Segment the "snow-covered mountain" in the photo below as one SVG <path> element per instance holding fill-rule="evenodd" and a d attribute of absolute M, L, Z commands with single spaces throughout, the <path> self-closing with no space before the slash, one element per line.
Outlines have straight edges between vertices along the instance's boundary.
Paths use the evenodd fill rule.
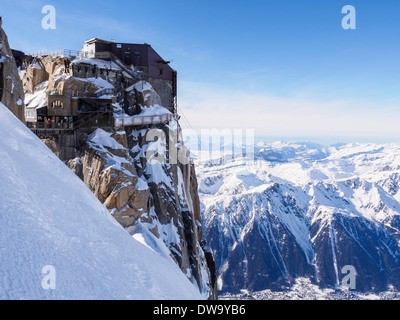
<path fill-rule="evenodd" d="M 345 266 L 353 266 L 356 272 L 356 290 L 380 292 L 391 288 L 400 289 L 400 144 L 353 144 L 324 147 L 313 144 L 276 143 L 259 143 L 255 148 L 255 162 L 249 162 L 240 158 L 228 161 L 198 162 L 197 169 L 204 228 L 204 236 L 214 253 L 217 265 L 219 290 L 232 293 L 241 290 L 256 291 L 268 289 L 279 290 L 290 287 L 298 279 L 308 278 L 321 288 L 336 288 L 342 285 L 346 275 Z"/>
<path fill-rule="evenodd" d="M 198 289 L 188 279 L 169 255 L 169 251 L 162 241 L 146 230 L 137 230 L 133 238 L 112 216 L 81 180 L 0 102 L 0 299 L 202 299 Z"/>

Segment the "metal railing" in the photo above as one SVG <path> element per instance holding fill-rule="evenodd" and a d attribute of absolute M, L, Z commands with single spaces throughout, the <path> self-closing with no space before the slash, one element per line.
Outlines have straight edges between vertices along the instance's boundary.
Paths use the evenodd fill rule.
<path fill-rule="evenodd" d="M 26 122 L 27 127 L 30 129 L 44 129 L 63 130 L 72 130 L 72 125 L 65 122 L 56 123 L 52 122 L 51 124 L 47 124 L 46 122 Z"/>
<path fill-rule="evenodd" d="M 146 125 L 161 124 L 170 122 L 172 120 L 173 116 L 173 115 L 169 113 L 167 114 L 160 115 L 146 116 L 142 116 L 138 115 L 129 117 L 115 117 L 114 120 L 114 126 L 117 128 L 127 126 L 141 126 Z"/>
<path fill-rule="evenodd" d="M 46 122 L 26 122 L 27 127 L 32 131 L 37 134 L 55 134 L 70 133 L 70 132 L 81 128 L 96 120 L 103 115 L 110 114 L 110 109 L 105 109 L 103 110 L 96 110 L 98 111 L 88 113 L 81 117 L 77 120 L 69 123 L 65 122 L 60 122 L 58 123 L 52 122 L 49 124 Z"/>
<path fill-rule="evenodd" d="M 34 57 L 55 56 L 74 57 L 80 56 L 81 55 L 81 51 L 67 49 L 63 49 L 61 50 L 42 50 L 33 52 L 29 52 L 27 55 Z"/>
<path fill-rule="evenodd" d="M 114 88 L 105 88 L 97 92 L 96 93 L 96 97 L 99 98 L 104 95 L 114 95 L 116 91 Z"/>
<path fill-rule="evenodd" d="M 28 127 L 34 134 L 39 135 L 45 135 L 43 136 L 50 135 L 48 136 L 67 134 L 73 134 L 73 130 L 69 124 L 65 123 L 53 123 L 49 125 L 47 123 L 43 122 L 28 122 L 26 123 Z"/>

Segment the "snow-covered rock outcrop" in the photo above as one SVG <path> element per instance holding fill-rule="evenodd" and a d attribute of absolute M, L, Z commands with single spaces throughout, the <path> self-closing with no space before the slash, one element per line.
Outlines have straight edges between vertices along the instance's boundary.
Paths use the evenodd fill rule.
<path fill-rule="evenodd" d="M 161 241 L 171 257 L 191 281 L 196 284 L 205 298 L 215 298 L 216 292 L 209 267 L 213 260 L 210 252 L 206 252 L 202 245 L 202 233 L 196 175 L 193 163 L 179 164 L 152 162 L 148 155 L 153 150 L 159 152 L 166 151 L 167 142 L 160 139 L 153 141 L 148 139 L 148 134 L 151 129 L 142 129 L 138 130 L 130 128 L 113 133 L 107 132 L 98 127 L 87 139 L 83 148 L 82 156 L 68 162 L 68 166 L 81 178 L 97 197 L 109 210 L 112 216 L 134 237 L 139 230 L 144 230 Z M 177 132 L 170 137 L 169 145 L 178 143 L 172 138 L 178 136 L 179 127 L 174 119 L 169 125 L 163 125 L 159 132 Z"/>
<path fill-rule="evenodd" d="M 165 135 L 166 140 L 159 138 L 154 140 L 149 138 L 149 133 L 152 129 L 129 130 L 129 140 L 130 153 L 140 178 L 145 181 L 149 189 L 150 193 L 148 210 L 141 216 L 140 223 L 166 244 L 170 251 L 173 258 L 189 278 L 197 285 L 205 297 L 216 298 L 216 284 L 213 280 L 214 274 L 212 270 L 213 258 L 203 245 L 201 217 L 200 212 L 196 176 L 194 164 L 189 161 L 172 163 L 173 152 L 167 152 L 168 146 L 177 146 L 176 153 L 185 154 L 186 149 L 181 141 L 180 128 L 177 121 L 173 120 L 156 131 L 161 135 Z M 150 156 L 153 151 L 157 152 L 157 157 L 163 155 L 170 158 L 169 161 L 162 162 L 156 161 Z"/>
<path fill-rule="evenodd" d="M 82 181 L 70 170 L 28 129 L 2 104 L 0 104 L 0 258 L 0 299 L 201 299 L 198 289 L 187 278 L 167 253 L 165 246 L 155 237 L 145 230 L 139 230 L 133 238 L 115 220 Z M 46 266 L 51 266 L 55 272 L 51 289 L 42 283 L 46 280 Z M 154 245 L 149 247 L 151 241 Z"/>
<path fill-rule="evenodd" d="M 149 83 L 143 80 L 134 80 L 115 66 L 105 72 L 99 71 L 98 67 L 108 68 L 110 63 L 102 60 L 75 59 L 71 62 L 65 57 L 42 57 L 33 59 L 25 73 L 21 74 L 26 92 L 26 107 L 36 109 L 46 105 L 47 92 L 69 90 L 80 97 L 95 94 L 111 88 L 108 98 L 112 99 L 113 117 L 169 115 L 172 120 L 168 123 L 164 123 L 139 127 L 128 127 L 115 129 L 113 125 L 104 127 L 95 124 L 76 133 L 81 144 L 76 148 L 75 156 L 69 158 L 61 157 L 65 162 L 85 183 L 116 220 L 134 237 L 140 232 L 147 232 L 162 243 L 169 257 L 180 267 L 182 271 L 198 288 L 204 298 L 216 299 L 217 295 L 215 274 L 209 270 L 214 270 L 212 253 L 204 249 L 196 176 L 193 164 L 149 164 L 147 154 L 149 150 L 158 154 L 168 150 L 170 146 L 176 146 L 177 152 L 186 152 L 180 133 L 180 127 L 169 110 L 159 105 L 161 100 L 157 93 Z M 47 146 L 57 155 L 61 154 L 62 145 L 57 138 L 42 137 Z M 165 132 L 166 139 L 148 139 L 153 130 Z M 96 78 L 86 78 L 92 66 L 96 69 Z M 151 248 L 156 243 L 152 237 L 148 244 Z M 37 79 L 28 75 L 33 72 L 38 74 Z M 44 78 L 40 76 L 43 72 Z"/>

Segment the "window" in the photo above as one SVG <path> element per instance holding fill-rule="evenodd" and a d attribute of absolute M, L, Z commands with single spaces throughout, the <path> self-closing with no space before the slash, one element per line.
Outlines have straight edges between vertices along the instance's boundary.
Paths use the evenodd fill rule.
<path fill-rule="evenodd" d="M 119 49 L 123 48 L 122 47 L 122 44 L 118 44 L 115 46 Z"/>
<path fill-rule="evenodd" d="M 55 108 L 59 109 L 63 108 L 63 104 L 60 100 L 56 100 L 52 102 L 51 106 L 54 110 Z"/>

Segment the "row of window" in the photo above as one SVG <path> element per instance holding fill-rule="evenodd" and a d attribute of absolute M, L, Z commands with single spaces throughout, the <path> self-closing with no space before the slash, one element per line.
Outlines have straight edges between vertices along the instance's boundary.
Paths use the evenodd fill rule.
<path fill-rule="evenodd" d="M 125 55 L 126 55 L 130 56 L 131 52 L 130 53 L 130 49 L 128 46 L 127 50 L 129 51 L 125 51 Z M 141 56 L 140 52 L 134 52 L 135 57 L 139 58 Z M 121 49 L 122 48 L 122 44 L 116 44 L 117 49 Z"/>
<path fill-rule="evenodd" d="M 62 109 L 63 107 L 63 102 L 59 100 L 56 100 L 52 102 L 51 107 L 51 108 L 56 109 Z"/>

